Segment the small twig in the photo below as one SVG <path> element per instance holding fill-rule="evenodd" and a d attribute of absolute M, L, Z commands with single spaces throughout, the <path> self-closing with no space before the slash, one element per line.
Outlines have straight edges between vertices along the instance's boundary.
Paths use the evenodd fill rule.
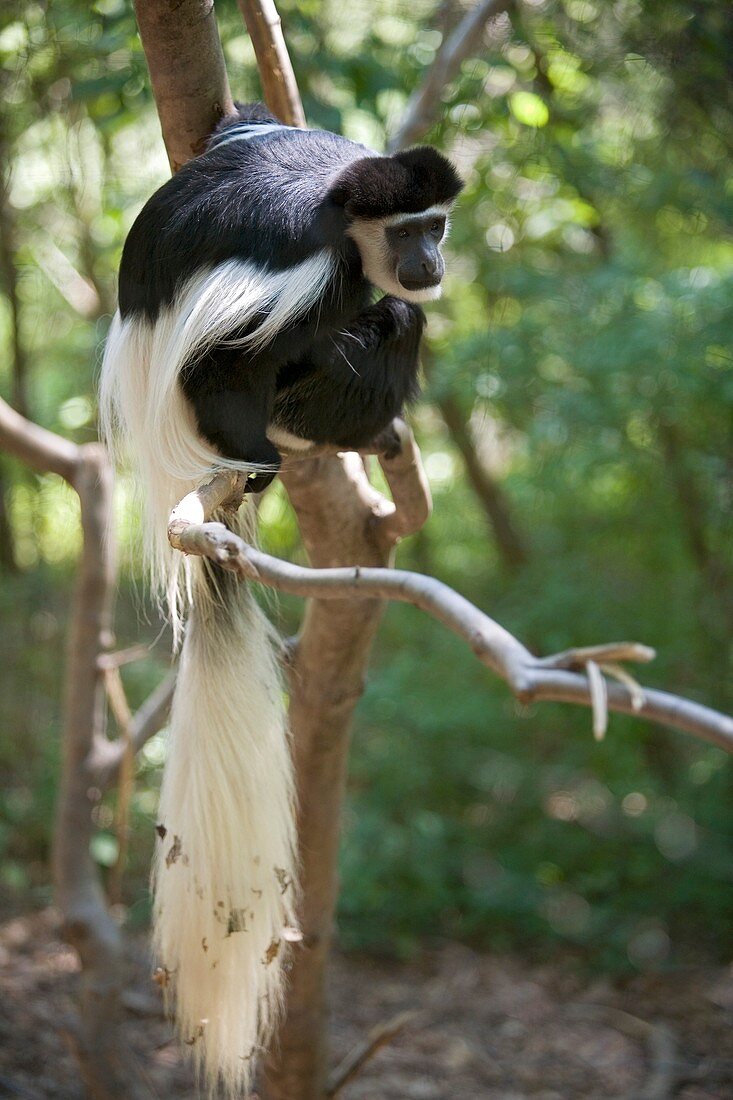
<path fill-rule="evenodd" d="M 593 734 L 597 741 L 603 740 L 607 731 L 608 721 L 608 690 L 604 672 L 623 685 L 629 692 L 634 710 L 638 712 L 642 709 L 646 696 L 640 684 L 617 663 L 622 660 L 646 663 L 657 655 L 652 648 L 636 643 L 623 642 L 570 649 L 549 657 L 536 659 L 536 667 L 556 669 L 584 669 L 587 675 L 593 714 Z"/>
<path fill-rule="evenodd" d="M 598 665 L 590 659 L 585 666 L 589 687 L 593 718 L 593 734 L 596 741 L 603 740 L 607 731 L 608 721 L 608 702 L 606 682 Z"/>
<path fill-rule="evenodd" d="M 607 675 L 615 679 L 622 684 L 627 687 L 632 698 L 634 708 L 637 712 L 643 707 L 645 699 L 645 694 L 644 690 L 637 680 L 632 676 L 622 667 L 614 662 L 602 662 L 599 666 L 602 671 Z"/>
<path fill-rule="evenodd" d="M 176 675 L 172 670 L 151 693 L 134 714 L 130 726 L 133 745 L 136 753 L 163 726 L 167 717 L 174 691 Z"/>
<path fill-rule="evenodd" d="M 372 1029 L 367 1038 L 345 1057 L 330 1078 L 326 1090 L 326 1096 L 330 1098 L 337 1097 L 347 1084 L 359 1074 L 366 1063 L 384 1046 L 388 1043 L 419 1015 L 414 1011 L 407 1011 Z"/>
<path fill-rule="evenodd" d="M 90 281 L 76 269 L 63 252 L 49 236 L 43 242 L 33 257 L 39 268 L 69 305 L 82 317 L 92 320 L 96 319 L 103 313 L 103 306 L 97 291 Z"/>
<path fill-rule="evenodd" d="M 171 672 L 151 693 L 131 718 L 130 731 L 134 753 L 138 752 L 150 738 L 159 731 L 166 721 L 175 685 L 175 673 Z M 90 784 L 98 788 L 100 792 L 110 787 L 119 774 L 125 752 L 125 742 L 119 739 L 111 742 L 105 738 L 96 738 L 92 750 L 86 762 L 86 769 Z"/>
<path fill-rule="evenodd" d="M 646 663 L 652 661 L 656 656 L 656 651 L 650 647 L 633 641 L 572 648 L 548 657 L 536 659 L 536 665 L 543 668 L 560 669 L 580 669 L 590 661 L 598 663 L 606 662 L 627 661 Z"/>

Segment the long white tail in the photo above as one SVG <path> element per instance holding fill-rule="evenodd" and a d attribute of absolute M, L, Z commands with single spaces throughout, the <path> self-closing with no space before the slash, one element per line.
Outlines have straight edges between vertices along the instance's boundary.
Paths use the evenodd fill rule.
<path fill-rule="evenodd" d="M 160 961 L 173 978 L 180 1031 L 210 1080 L 219 1075 L 231 1094 L 245 1088 L 258 1051 L 266 1044 L 282 1003 L 283 930 L 294 922 L 294 820 L 291 768 L 278 673 L 268 623 L 247 588 L 234 579 L 217 580 L 220 599 L 212 597 L 201 567 L 194 581 L 194 607 L 187 626 L 171 720 L 170 742 L 160 801 L 157 852 L 153 875 L 155 890 L 155 943 Z"/>
<path fill-rule="evenodd" d="M 293 925 L 296 894 L 293 777 L 273 632 L 247 586 L 199 559 L 186 558 L 167 547 L 167 520 L 171 507 L 213 470 L 226 465 L 197 435 L 190 413 L 176 386 L 170 386 L 166 403 L 153 405 L 161 380 L 151 383 L 152 362 L 171 363 L 165 325 L 115 319 L 105 351 L 101 390 L 102 423 L 107 438 L 125 444 L 136 467 L 146 506 L 145 529 L 148 557 L 154 579 L 168 597 L 174 628 L 180 634 L 182 609 L 189 607 L 170 725 L 170 741 L 161 794 L 154 874 L 154 944 L 175 998 L 178 1028 L 210 1086 L 220 1083 L 230 1097 L 246 1093 L 258 1053 L 270 1039 L 282 1004 L 287 929 Z M 255 508 L 250 504 L 241 509 L 240 534 L 253 538 Z"/>

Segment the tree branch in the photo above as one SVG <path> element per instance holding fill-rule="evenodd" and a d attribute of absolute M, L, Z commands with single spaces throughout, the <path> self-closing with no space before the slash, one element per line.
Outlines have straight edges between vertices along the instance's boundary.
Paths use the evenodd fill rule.
<path fill-rule="evenodd" d="M 85 319 L 94 320 L 100 317 L 105 310 L 97 288 L 83 275 L 75 267 L 53 240 L 49 237 L 36 250 L 33 257 L 39 268 L 72 309 Z"/>
<path fill-rule="evenodd" d="M 149 1100 L 152 1094 L 145 1077 L 131 1058 L 122 1027 L 123 1015 L 120 994 L 126 980 L 126 961 L 120 928 L 108 911 L 98 871 L 89 845 L 96 827 L 91 814 L 96 802 L 83 764 L 94 741 L 104 735 L 104 699 L 97 662 L 101 652 L 110 642 L 111 608 L 116 559 L 112 531 L 112 476 L 105 450 L 97 443 L 78 448 L 78 461 L 73 480 L 80 499 L 83 534 L 83 546 L 68 639 L 62 766 L 54 832 L 53 863 L 57 905 L 63 914 L 65 939 L 77 949 L 82 963 L 79 1018 L 74 1025 L 72 1039 L 83 1081 L 94 1100 Z"/>
<path fill-rule="evenodd" d="M 160 730 L 166 722 L 175 686 L 175 672 L 171 672 L 151 693 L 132 717 L 130 724 L 130 737 L 133 754 L 139 752 L 146 742 Z M 122 740 L 109 741 L 106 737 L 96 738 L 86 761 L 86 769 L 89 781 L 94 786 L 101 791 L 108 789 L 116 781 L 125 753 L 125 744 Z"/>
<path fill-rule="evenodd" d="M 337 1097 L 352 1080 L 357 1077 L 367 1062 L 382 1048 L 403 1031 L 405 1027 L 416 1019 L 417 1013 L 413 1011 L 407 1011 L 399 1014 L 392 1019 L 374 1027 L 364 1041 L 348 1054 L 334 1072 L 328 1083 L 326 1094 L 329 1099 Z"/>
<path fill-rule="evenodd" d="M 153 90 L 163 128 L 166 147 L 173 173 L 193 157 L 203 152 L 206 141 L 221 118 L 234 111 L 212 0 L 184 0 L 175 4 L 136 0 L 135 12 L 149 68 Z"/>
<path fill-rule="evenodd" d="M 59 475 L 72 485 L 76 484 L 78 468 L 81 461 L 81 449 L 74 444 L 26 419 L 9 406 L 6 402 L 0 399 L 0 448 L 17 458 L 41 473 L 52 472 Z"/>
<path fill-rule="evenodd" d="M 289 54 L 283 36 L 281 21 L 273 0 L 238 0 L 255 51 L 264 97 L 270 110 L 286 124 L 298 127 L 305 127 L 306 123 L 303 107 Z"/>
<path fill-rule="evenodd" d="M 388 149 L 392 152 L 411 144 L 420 139 L 435 121 L 441 104 L 441 96 L 445 86 L 459 73 L 462 62 L 473 53 L 479 42 L 485 26 L 490 20 L 508 9 L 511 5 L 512 0 L 478 0 L 475 6 L 468 11 L 454 30 L 442 43 L 422 83 L 409 99 L 401 124 L 389 143 Z"/>
<path fill-rule="evenodd" d="M 434 617 L 468 644 L 475 656 L 508 684 L 515 696 L 523 703 L 554 700 L 593 706 L 595 715 L 599 706 L 590 667 L 599 671 L 604 662 L 632 661 L 645 663 L 655 657 L 654 651 L 637 643 L 616 643 L 570 650 L 545 658 L 537 658 L 506 629 L 439 580 L 415 572 L 357 566 L 315 569 L 298 566 L 256 550 L 220 523 L 207 521 L 215 506 L 231 496 L 232 474 L 220 474 L 205 486 L 185 498 L 172 512 L 168 536 L 173 547 L 186 553 L 203 556 L 249 580 L 292 594 L 321 600 L 384 599 L 410 603 Z M 603 707 L 670 725 L 733 753 L 733 718 L 691 701 L 663 692 L 629 685 L 627 675 L 618 683 L 604 681 Z"/>
<path fill-rule="evenodd" d="M 410 427 L 399 418 L 395 418 L 382 435 L 369 446 L 352 453 L 362 457 L 377 456 L 392 496 L 391 501 L 381 495 L 371 521 L 378 542 L 389 549 L 403 538 L 420 530 L 432 513 L 432 498 L 420 451 Z M 307 450 L 289 451 L 281 449 L 284 456 L 282 471 L 286 481 L 288 473 L 296 469 L 298 463 L 315 458 L 344 456 L 345 452 L 336 447 L 327 445 L 314 445 Z"/>

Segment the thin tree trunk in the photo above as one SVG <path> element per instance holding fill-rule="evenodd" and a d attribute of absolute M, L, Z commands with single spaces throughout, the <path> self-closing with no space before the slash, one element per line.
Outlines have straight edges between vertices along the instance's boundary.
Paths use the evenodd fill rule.
<path fill-rule="evenodd" d="M 100 745 L 104 745 L 104 704 L 98 658 L 111 644 L 111 605 L 116 563 L 112 524 L 112 475 L 104 448 L 99 444 L 76 445 L 23 418 L 0 399 L 0 447 L 39 472 L 54 472 L 76 490 L 80 501 L 83 536 L 83 547 L 68 636 L 65 687 L 62 772 L 57 802 L 53 847 L 53 864 L 57 902 L 62 915 L 64 936 L 77 948 L 82 964 L 79 1017 L 67 1030 L 67 1037 L 76 1052 L 83 1081 L 94 1100 L 150 1100 L 151 1093 L 141 1072 L 132 1058 L 120 1029 L 125 970 L 121 930 L 108 912 L 98 870 L 90 850 L 94 827 L 91 814 L 102 795 L 102 783 L 95 778 L 94 765 Z"/>
<path fill-rule="evenodd" d="M 302 876 L 301 926 L 304 934 L 303 950 L 296 952 L 287 995 L 287 1013 L 274 1055 L 268 1060 L 263 1096 L 270 1100 L 323 1100 L 327 1078 L 327 1009 L 325 991 L 326 965 L 331 945 L 338 890 L 337 861 L 352 715 L 364 688 L 365 670 L 383 606 L 381 601 L 309 601 L 292 663 L 290 716 L 299 798 L 299 839 Z M 373 539 L 373 520 L 379 497 L 368 484 L 360 459 L 345 465 L 331 458 L 301 462 L 283 479 L 300 521 L 301 531 L 312 565 L 324 567 L 344 564 L 389 565 L 390 553 Z"/>
<path fill-rule="evenodd" d="M 9 179 L 5 175 L 0 181 L 0 269 L 5 292 L 10 306 L 11 336 L 11 402 L 14 408 L 24 416 L 28 416 L 28 396 L 27 392 L 28 360 L 21 340 L 21 311 L 16 253 L 15 217 L 9 201 Z M 0 141 L 0 166 L 7 163 L 7 147 Z"/>
<path fill-rule="evenodd" d="M 18 566 L 15 554 L 15 541 L 7 505 L 7 497 L 8 483 L 5 475 L 4 462 L 0 466 L 0 571 L 7 573 L 13 573 L 18 572 Z"/>
<path fill-rule="evenodd" d="M 102 794 L 92 786 L 87 765 L 96 739 L 103 736 L 105 717 L 103 686 L 98 669 L 98 658 L 111 641 L 111 605 L 116 563 L 112 525 L 112 477 L 104 449 L 96 443 L 79 448 L 79 461 L 73 483 L 80 497 L 83 534 L 83 548 L 68 640 L 62 771 L 57 805 L 53 859 L 57 903 L 62 913 L 64 936 L 77 949 L 83 966 L 79 1021 L 70 1035 L 86 1086 L 94 1100 L 147 1100 L 152 1094 L 140 1069 L 136 1066 L 120 1032 L 123 1015 L 121 996 L 125 981 L 124 947 L 120 928 L 109 913 L 99 875 L 90 847 L 95 828 L 90 813 Z"/>
<path fill-rule="evenodd" d="M 511 507 L 501 487 L 493 478 L 478 454 L 462 411 L 452 394 L 442 394 L 436 402 L 453 441 L 464 461 L 469 481 L 486 516 L 498 551 L 503 564 L 510 570 L 516 570 L 527 562 L 529 554 L 526 544 L 512 515 Z"/>
<path fill-rule="evenodd" d="M 733 630 L 733 578 L 724 560 L 711 547 L 707 531 L 706 505 L 685 456 L 685 447 L 677 425 L 662 417 L 659 421 L 658 429 L 667 471 L 673 487 L 682 519 L 682 529 L 708 598 L 715 642 L 711 648 L 711 660 L 725 664 L 727 644 Z"/>
<path fill-rule="evenodd" d="M 206 141 L 221 118 L 234 110 L 212 0 L 181 0 L 177 4 L 164 0 L 135 0 L 135 11 L 172 171 L 176 171 L 191 158 L 203 152 Z"/>

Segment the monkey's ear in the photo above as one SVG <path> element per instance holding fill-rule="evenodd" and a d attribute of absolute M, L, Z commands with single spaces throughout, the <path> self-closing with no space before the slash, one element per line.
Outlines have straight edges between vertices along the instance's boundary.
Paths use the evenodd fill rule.
<path fill-rule="evenodd" d="M 329 198 L 334 205 L 343 209 L 347 216 L 356 217 L 380 216 L 385 200 L 385 174 L 389 169 L 391 158 L 373 156 L 354 161 L 343 171 L 329 190 Z"/>

